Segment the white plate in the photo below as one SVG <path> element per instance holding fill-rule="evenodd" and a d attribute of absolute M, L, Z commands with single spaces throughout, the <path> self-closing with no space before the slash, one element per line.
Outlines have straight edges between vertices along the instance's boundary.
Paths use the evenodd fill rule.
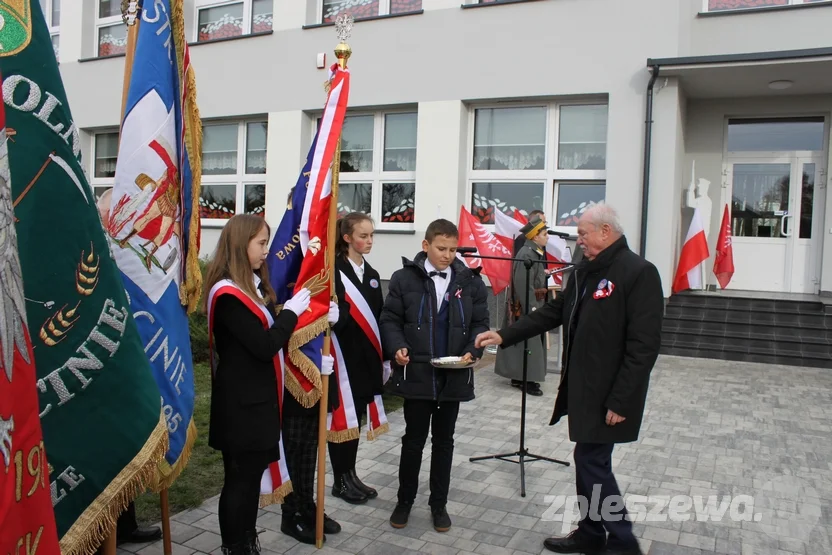
<path fill-rule="evenodd" d="M 453 356 L 451 357 L 443 357 L 435 358 L 430 361 L 434 367 L 450 369 L 464 369 L 469 368 L 475 365 L 475 361 L 468 362 L 464 362 L 462 357 Z"/>

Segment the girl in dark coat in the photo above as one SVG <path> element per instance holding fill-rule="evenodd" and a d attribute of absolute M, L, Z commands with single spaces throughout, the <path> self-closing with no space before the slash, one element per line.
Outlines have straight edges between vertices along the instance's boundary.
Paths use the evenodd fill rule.
<path fill-rule="evenodd" d="M 275 309 L 275 294 L 269 283 L 267 266 L 264 262 L 267 255 L 270 230 L 264 219 L 251 215 L 237 215 L 228 221 L 222 231 L 214 258 L 207 267 L 205 283 L 205 308 L 208 313 L 212 355 L 218 356 L 218 362 L 212 369 L 212 388 L 209 435 L 209 446 L 222 452 L 224 467 L 224 480 L 218 511 L 223 553 L 229 555 L 259 553 L 255 530 L 259 503 L 261 477 L 271 462 L 278 460 L 281 427 L 275 358 L 288 342 L 299 316 L 310 305 L 310 291 L 303 289 L 285 304 L 278 314 Z"/>
<path fill-rule="evenodd" d="M 340 219 L 336 247 L 336 289 L 339 300 L 339 319 L 333 329 L 340 343 L 360 429 L 362 418 L 366 416 L 368 404 L 373 402 L 374 396 L 383 392 L 383 375 L 389 374 L 389 362 L 383 361 L 370 336 L 373 332 L 363 327 L 374 321 L 376 326 L 383 307 L 383 297 L 379 274 L 364 258 L 372 250 L 374 230 L 372 219 L 364 213 L 353 212 Z M 340 443 L 328 443 L 334 474 L 333 495 L 353 504 L 360 504 L 378 496 L 376 490 L 364 484 L 356 475 L 356 463 L 359 439 Z M 346 299 L 345 279 L 352 295 L 360 295 L 361 299 L 353 307 Z M 351 315 L 355 310 L 362 315 L 364 322 L 360 322 Z M 358 307 L 359 303 L 366 314 Z"/>

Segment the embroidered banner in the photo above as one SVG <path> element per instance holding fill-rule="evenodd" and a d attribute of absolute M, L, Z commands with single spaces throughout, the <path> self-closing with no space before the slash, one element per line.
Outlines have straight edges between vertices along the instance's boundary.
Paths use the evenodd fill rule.
<path fill-rule="evenodd" d="M 14 55 L 5 49 L 0 55 L 7 133 L 15 132 L 8 144 L 8 159 L 13 180 L 12 192 L 29 331 L 35 360 L 41 424 L 49 466 L 41 478 L 48 479 L 62 555 L 92 554 L 114 527 L 119 513 L 151 482 L 168 447 L 167 425 L 161 413 L 160 395 L 132 315 L 120 273 L 112 257 L 96 205 L 96 199 L 82 169 L 80 135 L 69 108 L 48 30 L 37 0 L 0 0 L 1 9 L 31 13 L 31 32 L 22 43 L 16 33 L 26 28 L 7 24 L 0 28 L 0 45 L 22 44 Z"/>
<path fill-rule="evenodd" d="M 59 555 L 60 551 L 47 476 L 48 467 L 40 422 L 36 383 L 35 361 L 27 325 L 23 287 L 11 193 L 4 105 L 0 96 L 0 320 L 0 429 L 0 478 L 0 554 L 19 553 L 24 545 L 26 554 L 36 552 L 41 555 Z"/>
<path fill-rule="evenodd" d="M 160 490 L 169 487 L 187 464 L 197 432 L 192 418 L 194 405 L 194 375 L 187 312 L 196 308 L 202 280 L 198 260 L 200 225 L 198 206 L 201 168 L 201 124 L 196 104 L 195 78 L 185 40 L 181 0 L 156 0 L 140 10 L 139 25 L 125 112 L 122 124 L 110 211 L 106 227 L 142 341 L 160 392 L 169 435 L 169 449 L 160 468 L 154 489 Z"/>

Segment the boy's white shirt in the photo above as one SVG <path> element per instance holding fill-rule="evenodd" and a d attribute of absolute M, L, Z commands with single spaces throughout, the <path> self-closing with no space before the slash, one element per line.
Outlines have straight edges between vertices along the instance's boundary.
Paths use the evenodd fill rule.
<path fill-rule="evenodd" d="M 445 279 L 438 275 L 436 275 L 431 278 L 434 282 L 437 296 L 437 311 L 442 303 L 446 292 L 450 283 L 451 268 L 449 267 L 443 271 L 446 275 Z M 425 269 L 429 274 L 433 271 L 439 271 L 425 258 Z"/>

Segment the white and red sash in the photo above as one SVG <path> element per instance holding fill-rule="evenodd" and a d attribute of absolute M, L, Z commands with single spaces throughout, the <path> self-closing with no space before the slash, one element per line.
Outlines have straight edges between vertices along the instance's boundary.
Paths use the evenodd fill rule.
<path fill-rule="evenodd" d="M 208 336 L 212 379 L 215 375 L 213 344 L 213 325 L 214 307 L 217 299 L 224 294 L 231 294 L 245 304 L 261 321 L 265 329 L 269 329 L 274 323 L 273 317 L 266 307 L 255 302 L 232 281 L 226 279 L 216 283 L 209 292 L 208 301 Z M 277 462 L 271 463 L 261 478 L 260 495 L 260 506 L 264 507 L 271 504 L 282 503 L 284 499 L 292 490 L 281 433 L 281 438 L 279 444 L 279 452 L 280 458 Z M 284 354 L 282 349 L 273 359 L 277 382 L 279 409 L 282 417 L 285 368 Z"/>
<path fill-rule="evenodd" d="M 345 290 L 345 297 L 350 307 L 350 315 L 363 331 L 373 346 L 379 358 L 380 366 L 383 360 L 381 338 L 378 323 L 367 301 L 355 285 L 342 270 L 341 277 Z M 367 406 L 368 422 L 367 439 L 372 440 L 390 430 L 384 409 L 381 395 L 375 395 L 373 402 Z"/>
<path fill-rule="evenodd" d="M 335 443 L 341 443 L 359 438 L 359 424 L 352 393 L 342 352 L 336 334 L 332 333 L 331 337 L 334 360 L 335 358 L 334 371 L 335 377 L 338 383 L 339 399 L 339 407 L 327 415 L 327 441 Z"/>

